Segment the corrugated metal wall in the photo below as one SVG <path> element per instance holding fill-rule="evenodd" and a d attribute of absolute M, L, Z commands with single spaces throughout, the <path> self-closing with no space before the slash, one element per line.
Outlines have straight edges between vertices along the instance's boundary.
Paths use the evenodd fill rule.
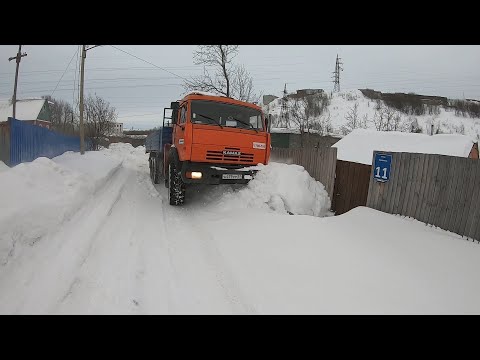
<path fill-rule="evenodd" d="M 4 122 L 0 123 L 0 161 L 4 162 L 5 164 L 9 165 L 10 161 L 10 130 L 9 123 L 7 122 Z"/>
<path fill-rule="evenodd" d="M 80 151 L 80 142 L 79 137 L 73 136 L 66 136 L 41 127 L 29 124 L 24 122 L 9 118 L 10 132 L 10 157 L 9 166 L 14 166 L 20 163 L 32 161 L 39 157 L 45 157 L 52 158 L 62 154 L 67 151 Z M 87 149 L 90 145 L 86 142 Z"/>

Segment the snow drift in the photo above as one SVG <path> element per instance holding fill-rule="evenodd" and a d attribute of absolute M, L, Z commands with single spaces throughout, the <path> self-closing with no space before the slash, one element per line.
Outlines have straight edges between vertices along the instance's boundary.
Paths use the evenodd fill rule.
<path fill-rule="evenodd" d="M 120 165 L 121 161 L 102 152 L 88 152 L 82 157 L 78 153 L 68 152 L 55 158 L 51 159 L 40 157 L 29 163 L 23 163 L 0 172 L 0 264 L 4 264 L 26 245 L 33 245 L 49 232 L 53 231 L 62 223 L 70 218 L 86 199 L 98 189 Z"/>
<path fill-rule="evenodd" d="M 267 165 L 260 164 L 256 167 L 259 171 L 246 187 L 218 186 L 207 194 L 203 197 L 214 203 L 216 209 L 230 210 L 241 209 L 255 209 L 284 214 L 291 213 L 298 215 L 324 216 L 329 215 L 329 211 L 331 202 L 323 184 L 317 181 L 301 166 L 271 162 Z M 205 189 L 201 188 L 197 192 L 205 192 Z"/>

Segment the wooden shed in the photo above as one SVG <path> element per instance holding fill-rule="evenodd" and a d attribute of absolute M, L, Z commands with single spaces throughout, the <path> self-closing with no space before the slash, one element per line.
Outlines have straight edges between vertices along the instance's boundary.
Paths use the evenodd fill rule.
<path fill-rule="evenodd" d="M 303 139 L 298 130 L 291 129 L 273 128 L 271 131 L 271 137 L 272 147 L 279 148 L 302 148 L 300 147 L 309 148 L 326 148 L 330 147 L 341 139 L 337 136 L 325 135 L 321 135 L 314 132 L 308 133 L 303 133 Z"/>

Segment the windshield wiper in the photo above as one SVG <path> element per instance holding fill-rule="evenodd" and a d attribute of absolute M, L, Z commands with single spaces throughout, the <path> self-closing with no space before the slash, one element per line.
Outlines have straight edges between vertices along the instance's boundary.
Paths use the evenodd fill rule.
<path fill-rule="evenodd" d="M 231 117 L 235 120 L 245 125 L 249 126 L 253 129 L 258 133 L 258 130 L 250 123 L 245 122 L 234 117 Z"/>
<path fill-rule="evenodd" d="M 223 129 L 223 126 L 218 122 L 214 119 L 210 117 L 206 116 L 202 114 L 196 113 L 198 115 L 212 121 L 215 124 L 219 126 Z"/>

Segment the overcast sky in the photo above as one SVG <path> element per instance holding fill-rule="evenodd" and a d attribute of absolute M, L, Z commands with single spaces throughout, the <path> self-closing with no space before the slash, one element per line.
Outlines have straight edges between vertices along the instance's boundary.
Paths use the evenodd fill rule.
<path fill-rule="evenodd" d="M 332 77 L 337 53 L 341 57 L 344 69 L 340 78 L 341 89 L 369 88 L 387 92 L 414 92 L 420 94 L 445 96 L 451 98 L 469 98 L 480 99 L 480 46 L 432 45 L 413 46 L 393 45 L 388 46 L 374 45 L 331 46 L 323 45 L 241 45 L 235 62 L 243 64 L 253 76 L 255 89 L 257 93 L 280 95 L 286 82 L 289 93 L 304 88 L 321 88 L 329 92 L 333 88 Z M 117 109 L 119 122 L 123 122 L 126 129 L 135 128 L 143 129 L 158 126 L 161 122 L 163 109 L 183 94 L 182 79 L 198 73 L 202 68 L 193 64 L 192 54 L 196 46 L 192 45 L 162 46 L 123 46 L 116 46 L 125 51 L 171 72 L 164 71 L 109 46 L 98 47 L 88 51 L 85 70 L 85 94 L 96 92 Z M 21 60 L 18 90 L 18 98 L 36 97 L 53 93 L 54 97 L 76 103 L 78 99 L 78 45 L 39 46 L 23 45 L 22 50 L 29 54 Z M 15 61 L 8 62 L 9 57 L 15 56 L 19 46 L 3 45 L 0 49 L 0 98 L 10 98 L 13 93 Z M 54 93 L 55 88 L 66 68 L 65 74 Z"/>

